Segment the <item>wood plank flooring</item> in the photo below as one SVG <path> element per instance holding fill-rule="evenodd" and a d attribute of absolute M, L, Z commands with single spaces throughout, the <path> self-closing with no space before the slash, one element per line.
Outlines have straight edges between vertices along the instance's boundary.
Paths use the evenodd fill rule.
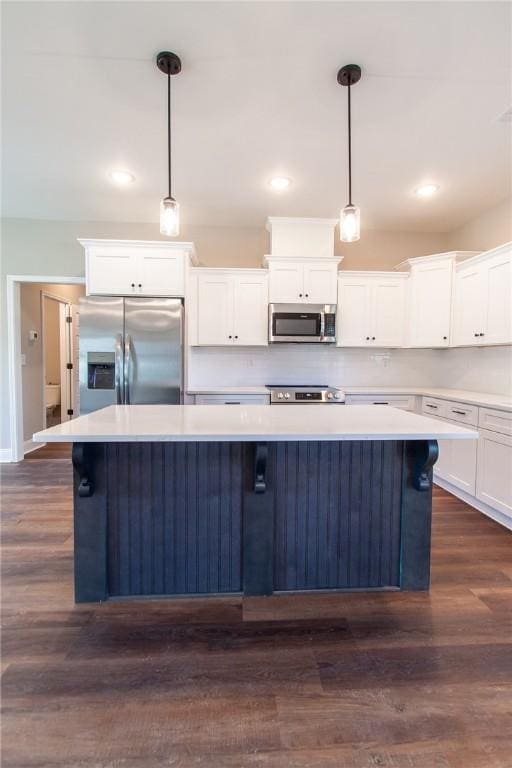
<path fill-rule="evenodd" d="M 2 768 L 332 768 L 510 768 L 512 764 L 512 534 L 443 491 L 435 489 L 432 588 L 429 594 L 366 594 L 205 599 L 73 605 L 71 471 L 68 448 L 45 447 L 31 454 L 27 462 L 2 467 L 3 537 Z"/>

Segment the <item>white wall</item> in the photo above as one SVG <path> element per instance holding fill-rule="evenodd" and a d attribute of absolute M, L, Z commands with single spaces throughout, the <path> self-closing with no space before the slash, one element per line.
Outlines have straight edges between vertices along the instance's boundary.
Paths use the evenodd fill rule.
<path fill-rule="evenodd" d="M 462 226 L 450 232 L 447 237 L 448 250 L 473 250 L 486 251 L 512 240 L 512 198 L 508 198 L 498 205 L 484 211 L 477 217 L 467 222 Z"/>
<path fill-rule="evenodd" d="M 333 386 L 422 386 L 451 387 L 500 394 L 512 394 L 512 347 L 446 350 L 349 350 L 311 345 L 306 352 L 303 345 L 278 345 L 265 348 L 193 348 L 189 360 L 189 390 L 206 386 L 246 386 L 272 384 L 327 384 Z"/>

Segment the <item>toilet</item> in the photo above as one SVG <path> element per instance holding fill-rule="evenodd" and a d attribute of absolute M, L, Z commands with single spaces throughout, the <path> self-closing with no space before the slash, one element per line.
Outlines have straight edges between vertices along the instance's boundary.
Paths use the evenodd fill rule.
<path fill-rule="evenodd" d="M 60 404 L 61 388 L 60 384 L 45 384 L 45 405 L 46 409 L 53 408 Z"/>

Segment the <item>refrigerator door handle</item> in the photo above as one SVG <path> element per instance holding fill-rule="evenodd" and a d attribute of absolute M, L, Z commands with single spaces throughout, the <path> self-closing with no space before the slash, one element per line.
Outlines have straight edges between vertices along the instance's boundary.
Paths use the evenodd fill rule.
<path fill-rule="evenodd" d="M 132 340 L 130 335 L 127 334 L 125 344 L 124 367 L 124 404 L 130 404 L 130 383 L 131 361 L 131 356 Z"/>
<path fill-rule="evenodd" d="M 121 382 L 122 378 L 123 365 L 122 342 L 122 334 L 116 334 L 115 349 L 115 384 L 116 400 L 117 404 L 123 404 L 123 395 Z"/>

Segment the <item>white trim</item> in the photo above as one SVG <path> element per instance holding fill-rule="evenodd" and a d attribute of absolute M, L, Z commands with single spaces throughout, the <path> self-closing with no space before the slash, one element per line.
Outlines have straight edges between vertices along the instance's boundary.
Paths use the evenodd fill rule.
<path fill-rule="evenodd" d="M 336 256 L 332 257 L 328 256 L 316 256 L 312 257 L 308 256 L 280 256 L 267 254 L 263 256 L 263 263 L 266 265 L 270 265 L 273 263 L 291 263 L 312 263 L 310 264 L 326 263 L 337 264 L 342 262 L 344 258 L 343 256 Z"/>
<path fill-rule="evenodd" d="M 485 515 L 506 528 L 512 531 L 512 518 L 493 508 L 471 495 L 451 484 L 451 483 L 440 478 L 434 474 L 434 483 Z"/>
<path fill-rule="evenodd" d="M 512 249 L 512 241 L 510 241 L 490 250 L 481 252 L 467 260 L 456 265 L 456 270 L 459 271 L 467 268 L 493 257 L 509 253 Z"/>
<path fill-rule="evenodd" d="M 401 271 L 379 271 L 367 270 L 369 271 L 345 270 L 342 269 L 338 271 L 338 279 L 345 277 L 354 278 L 352 277 L 361 278 L 372 278 L 409 279 L 410 275 L 409 272 Z"/>
<path fill-rule="evenodd" d="M 451 252 L 446 252 L 419 257 L 415 257 L 404 260 L 393 268 L 393 270 L 399 270 L 413 267 L 414 265 L 433 262 L 442 261 L 450 259 L 454 261 L 457 261 L 470 258 L 480 254 L 480 251 L 449 251 Z"/>
<path fill-rule="evenodd" d="M 333 231 L 340 219 L 328 218 L 319 218 L 297 217 L 267 217 L 265 225 L 266 231 L 271 231 L 272 226 L 276 224 L 302 224 L 323 226 L 327 228 L 327 226 L 332 227 Z"/>
<path fill-rule="evenodd" d="M 11 450 L 7 448 L 3 448 L 5 449 L 0 449 L 0 463 L 11 463 L 12 461 L 12 457 Z"/>
<path fill-rule="evenodd" d="M 23 450 L 24 448 L 24 455 L 25 455 L 45 446 L 46 444 L 45 442 L 41 442 L 37 443 L 30 439 L 24 441 Z"/>
<path fill-rule="evenodd" d="M 182 241 L 160 241 L 138 240 L 102 239 L 77 238 L 78 243 L 87 251 L 88 248 L 96 246 L 107 247 L 133 247 L 137 248 L 142 247 L 146 248 L 148 247 L 169 250 L 185 251 L 189 256 L 192 263 L 197 265 L 198 261 L 194 243 Z"/>
<path fill-rule="evenodd" d="M 16 462 L 23 460 L 23 413 L 21 357 L 20 283 L 33 283 L 79 285 L 85 285 L 85 276 L 32 275 L 14 274 L 6 276 L 7 335 L 10 420 L 10 448 L 0 449 L 0 460 Z"/>

